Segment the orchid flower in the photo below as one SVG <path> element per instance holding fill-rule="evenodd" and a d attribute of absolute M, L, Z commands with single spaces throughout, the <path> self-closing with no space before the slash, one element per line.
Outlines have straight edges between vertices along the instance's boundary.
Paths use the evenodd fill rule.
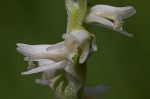
<path fill-rule="evenodd" d="M 17 46 L 18 53 L 19 52 L 25 56 L 24 60 L 27 61 L 28 61 L 29 67 L 27 68 L 31 70 L 29 70 L 20 74 L 25 75 L 27 75 L 40 72 L 44 72 L 44 76 L 46 73 L 51 76 L 51 73 L 49 72 L 47 73 L 48 72 L 46 71 L 50 71 L 58 69 L 65 69 L 68 65 L 72 63 L 72 59 L 77 52 L 79 48 L 82 49 L 82 53 L 79 60 L 79 64 L 80 63 L 86 62 L 85 61 L 89 54 L 90 50 L 96 50 L 96 47 L 90 48 L 90 46 L 96 46 L 95 43 L 96 43 L 94 37 L 93 40 L 94 43 L 91 43 L 90 45 L 89 39 L 89 35 L 87 31 L 78 29 L 80 30 L 71 31 L 73 32 L 65 34 L 61 37 L 65 40 L 64 41 L 56 44 L 50 45 L 30 45 L 19 43 L 17 44 L 18 48 Z M 35 64 L 34 66 L 33 61 L 38 61 L 39 65 L 40 66 L 35 68 Z M 38 82 L 37 80 L 36 82 Z"/>
<path fill-rule="evenodd" d="M 28 75 L 36 73 L 42 72 L 42 77 L 35 80 L 35 82 L 41 84 L 45 85 L 49 85 L 54 92 L 57 99 L 94 99 L 98 98 L 99 94 L 106 90 L 107 88 L 103 86 L 98 86 L 94 88 L 84 88 L 86 80 L 87 70 L 87 66 L 86 62 L 88 58 L 93 52 L 97 51 L 96 38 L 93 34 L 88 31 L 88 24 L 93 23 L 97 23 L 103 26 L 111 29 L 121 33 L 130 37 L 133 35 L 127 32 L 122 29 L 123 24 L 123 20 L 131 16 L 136 12 L 134 8 L 130 6 L 124 7 L 115 7 L 107 5 L 97 5 L 88 10 L 87 8 L 88 0 L 65 0 L 68 17 L 67 20 L 67 26 L 66 33 L 61 36 L 64 40 L 58 43 L 54 44 L 32 45 L 31 45 L 20 43 L 17 44 L 17 51 L 25 56 L 23 60 L 28 61 L 28 70 L 24 72 L 21 73 L 21 75 Z M 33 63 L 37 61 L 37 66 Z"/>
<path fill-rule="evenodd" d="M 98 24 L 110 29 L 114 30 L 118 32 L 127 36 L 131 37 L 134 35 L 132 34 L 127 32 L 122 29 L 123 24 L 123 22 L 124 24 L 123 19 L 126 19 L 131 16 L 135 14 L 136 12 L 136 11 L 133 7 L 129 6 L 123 7 L 115 7 L 107 5 L 97 5 L 93 7 L 92 7 L 89 12 L 86 18 L 86 22 L 91 23 L 98 23 Z"/>

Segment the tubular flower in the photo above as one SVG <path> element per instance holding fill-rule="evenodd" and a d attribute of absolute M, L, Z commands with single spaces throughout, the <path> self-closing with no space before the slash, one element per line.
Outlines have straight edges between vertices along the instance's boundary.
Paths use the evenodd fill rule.
<path fill-rule="evenodd" d="M 37 79 L 36 82 L 39 83 L 44 84 L 48 84 L 50 80 L 54 77 L 55 73 L 55 71 L 59 69 L 63 69 L 67 72 L 72 74 L 74 77 L 77 74 L 69 72 L 73 70 L 73 66 L 72 66 L 74 62 L 73 62 L 74 60 L 72 59 L 78 52 L 80 48 L 82 51 L 82 52 L 79 59 L 79 63 L 81 64 L 85 62 L 87 58 L 91 51 L 96 51 L 97 49 L 95 40 L 94 35 L 92 41 L 94 43 L 89 44 L 90 37 L 88 32 L 84 30 L 82 30 L 78 29 L 80 30 L 75 30 L 70 33 L 65 34 L 61 37 L 65 40 L 64 41 L 56 44 L 50 45 L 31 45 L 19 43 L 17 45 L 17 51 L 24 55 L 25 56 L 24 60 L 27 61 L 28 61 L 29 66 L 28 69 L 30 70 L 20 73 L 23 75 L 27 75 L 40 72 L 43 72 L 42 77 L 42 79 Z M 38 67 L 35 67 L 34 63 L 32 62 L 37 61 L 38 63 Z"/>
<path fill-rule="evenodd" d="M 123 23 L 123 19 L 126 19 L 131 16 L 135 14 L 136 12 L 136 11 L 133 7 L 129 6 L 123 7 L 115 7 L 107 5 L 97 5 L 93 7 L 92 7 L 89 12 L 89 13 L 86 18 L 86 22 L 89 23 L 98 23 L 98 24 L 110 29 L 114 30 L 118 32 L 127 36 L 132 37 L 133 35 L 127 32 L 122 29 Z"/>

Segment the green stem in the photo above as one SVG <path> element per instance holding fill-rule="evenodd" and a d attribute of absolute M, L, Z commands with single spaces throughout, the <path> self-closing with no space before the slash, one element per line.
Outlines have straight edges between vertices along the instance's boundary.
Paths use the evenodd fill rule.
<path fill-rule="evenodd" d="M 76 54 L 73 58 L 74 63 L 73 68 L 74 71 L 77 75 L 77 77 L 74 77 L 70 74 L 69 74 L 66 72 L 62 70 L 58 70 L 55 75 L 55 78 L 52 80 L 50 81 L 54 82 L 51 86 L 52 88 L 55 92 L 57 99 L 82 99 L 83 97 L 83 95 L 85 83 L 87 73 L 86 70 L 87 72 L 87 67 L 86 62 L 82 64 L 79 64 L 79 61 L 80 53 Z"/>
<path fill-rule="evenodd" d="M 68 16 L 67 23 L 67 33 L 68 33 L 74 30 L 79 29 L 84 29 L 83 24 L 84 18 L 86 13 L 87 7 L 87 0 L 66 0 L 66 7 Z"/>

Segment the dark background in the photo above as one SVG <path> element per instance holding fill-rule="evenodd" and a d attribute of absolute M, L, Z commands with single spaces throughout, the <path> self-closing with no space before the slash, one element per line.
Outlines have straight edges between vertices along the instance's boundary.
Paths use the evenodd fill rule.
<path fill-rule="evenodd" d="M 62 40 L 61 36 L 66 30 L 66 12 L 64 4 L 64 0 L 0 0 L 0 99 L 54 99 L 52 91 L 46 86 L 39 85 L 34 83 L 34 78 L 40 77 L 40 74 L 36 74 L 27 76 L 21 76 L 20 73 L 26 70 L 27 63 L 23 61 L 23 57 L 16 51 L 16 43 L 20 42 L 30 44 L 52 44 L 58 42 Z M 115 6 L 125 6 L 130 5 L 134 7 L 138 11 L 135 15 L 125 21 L 124 29 L 129 32 L 135 33 L 133 38 L 129 38 L 113 31 L 102 27 L 93 27 L 92 32 L 97 36 L 97 44 L 99 48 L 98 52 L 91 56 L 88 61 L 88 69 L 87 86 L 93 87 L 99 84 L 107 84 L 110 88 L 103 96 L 104 99 L 150 99 L 150 40 L 150 28 L 149 24 L 150 20 L 150 1 L 148 0 L 89 0 L 93 4 L 99 4 L 97 3 L 107 4 Z"/>

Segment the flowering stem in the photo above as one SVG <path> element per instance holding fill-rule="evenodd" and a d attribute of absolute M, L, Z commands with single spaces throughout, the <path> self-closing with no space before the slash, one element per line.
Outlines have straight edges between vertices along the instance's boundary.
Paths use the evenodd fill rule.
<path fill-rule="evenodd" d="M 68 75 L 68 73 L 64 73 L 64 75 L 62 75 L 62 70 L 61 73 L 61 77 L 60 77 L 62 81 L 61 80 L 62 84 L 63 85 L 59 84 L 57 87 L 55 91 L 55 92 L 57 99 L 83 99 L 84 85 L 85 85 L 86 75 L 87 66 L 86 63 L 80 64 L 79 63 L 79 54 L 78 54 L 74 57 L 74 61 L 75 65 L 74 63 L 73 68 L 76 73 L 78 77 L 78 79 L 77 79 L 70 75 Z M 64 81 L 66 84 L 65 88 L 62 92 L 62 86 L 64 86 Z M 67 75 L 67 77 L 70 76 L 69 78 L 70 80 L 67 79 L 66 76 Z M 61 82 L 59 81 L 58 81 L 59 83 Z"/>
<path fill-rule="evenodd" d="M 87 31 L 88 27 L 88 24 L 96 23 L 107 28 L 114 30 L 130 37 L 133 35 L 123 30 L 122 27 L 123 19 L 125 19 L 131 16 L 136 13 L 136 11 L 133 7 L 129 6 L 125 7 L 115 7 L 107 5 L 97 5 L 87 10 L 87 0 L 65 0 L 66 7 L 68 16 L 67 26 L 67 30 L 65 34 L 61 37 L 65 40 L 62 42 L 50 45 L 49 44 L 43 45 L 31 45 L 19 43 L 17 45 L 17 51 L 24 55 L 25 57 L 25 61 L 28 61 L 29 66 L 28 69 L 30 70 L 20 73 L 23 75 L 27 75 L 42 72 L 42 78 L 40 79 L 36 79 L 36 83 L 47 85 L 51 87 L 54 92 L 57 99 L 82 99 L 89 96 L 94 96 L 90 95 L 96 92 L 99 91 L 99 87 L 96 87 L 93 92 L 84 88 L 86 79 L 87 71 L 86 59 L 94 52 L 97 51 L 96 38 L 95 36 Z M 34 62 L 33 64 L 34 60 L 38 62 L 38 67 L 35 67 Z"/>
<path fill-rule="evenodd" d="M 77 54 L 72 58 L 73 62 L 73 71 L 75 72 L 76 76 L 77 77 L 72 77 L 74 76 L 67 74 L 69 73 L 64 73 L 64 75 L 59 76 L 60 79 L 64 79 L 62 81 L 62 85 L 65 81 L 66 83 L 65 88 L 63 92 L 61 90 L 63 85 L 58 86 L 56 90 L 55 91 L 56 95 L 58 99 L 82 99 L 83 97 L 84 88 L 86 77 L 86 73 L 87 67 L 86 62 L 82 63 L 79 63 L 79 59 L 81 55 L 81 50 L 78 50 Z M 73 31 L 74 30 L 81 29 L 85 30 L 83 23 L 87 8 L 87 0 L 66 0 L 65 3 L 66 3 L 66 7 L 68 16 L 67 29 L 67 33 L 69 33 Z M 67 79 L 66 76 L 69 77 L 70 80 Z"/>

